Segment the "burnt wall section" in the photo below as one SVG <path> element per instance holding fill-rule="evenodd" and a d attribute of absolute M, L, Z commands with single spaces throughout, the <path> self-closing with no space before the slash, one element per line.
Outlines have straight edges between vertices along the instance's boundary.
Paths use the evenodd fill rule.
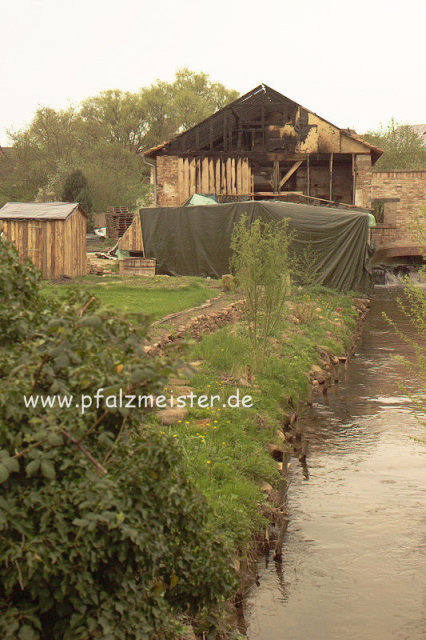
<path fill-rule="evenodd" d="M 338 199 L 345 204 L 353 204 L 353 160 L 351 154 L 324 154 L 311 154 L 310 158 L 301 155 L 302 160 L 296 162 L 297 168 L 280 188 L 280 182 L 295 164 L 293 160 L 273 160 L 266 155 L 251 159 L 243 157 L 209 156 L 194 158 L 161 155 L 157 157 L 157 206 L 178 206 L 183 204 L 195 193 L 206 194 L 214 194 L 218 196 L 271 197 L 288 192 L 299 193 L 321 199 L 334 201 Z"/>

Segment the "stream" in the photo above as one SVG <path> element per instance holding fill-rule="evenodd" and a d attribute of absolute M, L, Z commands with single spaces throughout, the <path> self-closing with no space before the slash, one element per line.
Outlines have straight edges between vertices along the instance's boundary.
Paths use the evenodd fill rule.
<path fill-rule="evenodd" d="M 304 433 L 309 443 L 307 465 L 305 471 L 295 458 L 292 463 L 289 496 L 289 526 L 284 539 L 282 564 L 274 563 L 271 553 L 261 558 L 258 566 L 259 582 L 251 587 L 244 606 L 244 616 L 249 640 L 417 640 L 426 639 L 426 430 L 417 422 L 409 399 L 400 384 L 408 385 L 410 394 L 420 394 L 420 382 L 411 379 L 403 365 L 394 359 L 397 354 L 413 359 L 412 349 L 394 331 L 382 316 L 383 311 L 396 322 L 400 330 L 410 335 L 412 329 L 396 304 L 399 287 L 378 286 L 376 290 L 357 351 L 340 383 L 329 390 L 328 401 L 319 396 L 302 417 Z"/>

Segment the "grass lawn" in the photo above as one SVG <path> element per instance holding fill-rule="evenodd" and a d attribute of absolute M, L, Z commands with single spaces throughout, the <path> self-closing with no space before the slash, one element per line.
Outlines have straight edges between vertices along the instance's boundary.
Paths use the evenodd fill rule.
<path fill-rule="evenodd" d="M 177 277 L 157 276 L 153 278 L 133 276 L 124 278 L 118 275 L 108 277 L 88 276 L 81 278 L 75 283 L 55 284 L 49 283 L 44 285 L 44 291 L 49 295 L 59 295 L 69 287 L 81 287 L 91 292 L 104 303 L 127 313 L 143 313 L 155 319 L 203 304 L 206 300 L 219 294 L 222 289 L 217 281 L 191 277 Z"/>
<path fill-rule="evenodd" d="M 283 424 L 283 414 L 291 412 L 299 400 L 307 397 L 310 387 L 307 375 L 312 365 L 320 362 L 319 345 L 323 345 L 330 353 L 340 356 L 345 353 L 351 342 L 357 315 L 350 296 L 319 288 L 307 302 L 293 296 L 287 313 L 277 328 L 263 372 L 258 374 L 250 387 L 246 379 L 247 365 L 253 366 L 253 352 L 244 323 L 226 326 L 211 334 L 204 336 L 199 343 L 189 344 L 185 359 L 202 361 L 189 383 L 197 394 L 219 395 L 221 399 L 215 407 L 207 409 L 193 408 L 185 419 L 171 427 L 162 428 L 165 437 L 173 437 L 179 444 L 192 479 L 211 504 L 213 521 L 223 533 L 236 553 L 243 553 L 251 548 L 253 538 L 266 524 L 257 505 L 265 500 L 261 484 L 266 482 L 276 486 L 280 475 L 276 464 L 267 451 L 267 443 L 282 443 L 278 436 Z M 235 393 L 238 387 L 241 395 L 252 395 L 254 404 L 252 408 L 224 408 L 222 400 Z M 294 321 L 295 308 L 304 311 L 299 322 Z M 305 308 L 307 303 L 312 313 Z"/>

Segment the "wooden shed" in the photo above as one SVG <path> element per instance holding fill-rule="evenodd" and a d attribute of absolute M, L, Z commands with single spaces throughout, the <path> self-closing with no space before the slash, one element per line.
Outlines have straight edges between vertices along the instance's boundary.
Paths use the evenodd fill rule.
<path fill-rule="evenodd" d="M 7 203 L 0 210 L 0 224 L 3 228 L 3 235 L 16 246 L 21 260 L 28 258 L 39 268 L 44 279 L 56 279 L 64 276 L 71 277 L 81 276 L 87 274 L 86 237 L 87 215 L 78 203 L 53 202 L 43 203 Z"/>

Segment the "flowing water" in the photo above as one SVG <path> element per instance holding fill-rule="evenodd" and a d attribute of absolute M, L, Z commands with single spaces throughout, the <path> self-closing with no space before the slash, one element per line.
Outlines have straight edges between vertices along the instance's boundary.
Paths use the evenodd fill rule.
<path fill-rule="evenodd" d="M 282 565 L 275 563 L 270 556 L 259 561 L 259 584 L 252 587 L 245 605 L 245 618 L 249 640 L 417 640 L 426 639 L 426 442 L 419 442 L 416 438 L 426 439 L 426 430 L 417 423 L 409 398 L 400 387 L 408 375 L 404 366 L 395 360 L 395 354 L 413 358 L 411 350 L 382 317 L 382 310 L 395 320 L 402 331 L 410 334 L 410 326 L 395 304 L 398 290 L 393 287 L 377 287 L 356 356 L 350 363 L 344 380 L 329 392 L 328 405 L 318 400 L 303 418 L 304 432 L 309 441 L 308 468 L 303 470 L 297 461 L 293 462 L 292 481 L 289 492 L 290 523 L 284 540 Z M 420 393 L 420 384 L 409 377 L 410 394 Z"/>

